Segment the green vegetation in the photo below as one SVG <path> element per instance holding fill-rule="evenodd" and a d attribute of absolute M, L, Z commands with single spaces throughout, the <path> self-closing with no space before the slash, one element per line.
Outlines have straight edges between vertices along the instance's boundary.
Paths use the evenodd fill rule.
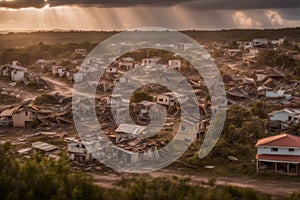
<path fill-rule="evenodd" d="M 104 199 L 101 195 L 101 188 L 94 186 L 91 181 L 81 174 L 74 174 L 70 172 L 70 168 L 65 159 L 61 159 L 57 162 L 51 159 L 48 159 L 40 155 L 36 155 L 31 159 L 27 160 L 23 163 L 18 162 L 15 160 L 10 146 L 7 144 L 0 146 L 0 199 L 6 200 L 7 199 L 42 199 L 46 200 L 55 199 L 67 200 L 72 199 Z"/>
<path fill-rule="evenodd" d="M 268 50 L 260 52 L 258 59 L 259 63 L 261 64 L 275 68 L 276 67 L 280 68 L 284 70 L 289 74 L 290 74 L 291 78 L 300 79 L 300 62 L 292 59 L 283 52 L 272 50 Z"/>
<path fill-rule="evenodd" d="M 69 58 L 73 59 L 78 58 L 83 58 L 82 56 L 74 53 L 75 49 L 82 48 L 87 49 L 88 52 L 92 50 L 97 44 L 93 44 L 88 42 L 80 43 L 65 43 L 45 44 L 41 42 L 40 43 L 30 46 L 23 48 L 13 48 L 3 49 L 0 53 L 0 64 L 5 64 L 10 63 L 14 60 L 18 60 L 22 65 L 27 66 L 33 64 L 38 59 L 64 59 Z M 66 61 L 62 63 L 64 66 L 68 64 Z"/>
<path fill-rule="evenodd" d="M 34 100 L 34 104 L 37 105 L 53 104 L 57 104 L 58 103 L 57 99 L 55 99 L 52 95 L 46 94 L 44 94 L 38 97 Z"/>
<path fill-rule="evenodd" d="M 138 102 L 145 101 L 143 100 L 148 101 L 153 101 L 153 97 L 149 94 L 144 92 L 135 92 L 132 97 L 131 99 L 132 101 L 137 103 Z"/>
<path fill-rule="evenodd" d="M 57 161 L 45 157 L 40 154 L 36 154 L 32 157 L 24 161 L 18 161 L 14 159 L 14 153 L 9 144 L 0 145 L 0 199 L 6 200 L 29 199 L 42 199 L 46 200 L 59 199 L 66 199 L 70 200 L 75 199 L 84 199 L 111 200 L 115 199 L 130 200 L 150 200 L 154 199 L 159 200 L 196 200 L 200 199 L 207 200 L 219 199 L 226 200 L 270 200 L 271 196 L 257 192 L 251 189 L 228 186 L 222 186 L 216 185 L 213 179 L 208 183 L 193 183 L 186 179 L 180 179 L 176 177 L 170 178 L 133 178 L 123 179 L 116 184 L 120 189 L 105 189 L 93 184 L 92 181 L 81 173 L 74 173 L 70 172 L 70 166 L 66 156 L 62 155 L 62 157 Z M 299 198 L 299 194 L 294 194 L 290 196 L 282 199 L 286 200 L 294 200 Z"/>
<path fill-rule="evenodd" d="M 59 32 L 48 32 L 19 33 L 2 34 L 0 38 L 0 49 L 11 48 L 21 48 L 30 46 L 42 42 L 46 44 L 65 43 L 72 43 L 76 42 L 82 43 L 86 42 L 95 43 L 99 43 L 104 40 L 120 32 L 115 31 L 109 32 L 101 32 L 91 31 L 87 32 L 81 31 Z M 284 29 L 276 29 L 278 30 L 270 29 L 261 30 L 257 29 L 239 29 L 231 30 L 209 31 L 182 31 L 182 33 L 186 34 L 202 44 L 217 41 L 233 41 L 240 40 L 244 41 L 253 39 L 254 38 L 262 38 L 275 39 L 280 38 L 285 36 L 289 39 L 291 38 L 299 41 L 300 28 L 286 28 Z"/>
<path fill-rule="evenodd" d="M 217 175 L 227 175 L 231 176 L 250 175 L 255 175 L 255 162 L 253 162 L 256 153 L 255 144 L 257 140 L 266 136 L 265 129 L 265 121 L 256 115 L 265 115 L 264 111 L 259 111 L 257 110 L 265 105 L 261 102 L 257 102 L 250 110 L 239 106 L 234 106 L 228 109 L 226 113 L 226 118 L 222 134 L 213 150 L 203 159 L 199 159 L 197 151 L 192 157 L 182 158 L 182 160 L 196 166 L 200 166 L 199 170 Z M 203 168 L 206 165 L 212 165 L 217 167 L 213 170 L 207 170 Z M 227 156 L 233 156 L 239 159 L 237 161 L 232 161 L 227 158 Z M 197 144 L 195 149 L 199 149 L 201 144 Z"/>
<path fill-rule="evenodd" d="M 219 199 L 226 200 L 237 200 L 241 199 L 246 200 L 268 200 L 271 198 L 267 195 L 258 193 L 250 189 L 245 189 L 228 186 L 215 186 L 213 182 L 211 187 L 208 186 L 206 187 L 197 186 L 188 184 L 188 180 L 175 178 L 171 179 L 163 178 L 158 178 L 151 180 L 143 179 L 139 179 L 129 182 L 124 180 L 122 186 L 125 187 L 127 192 L 124 192 L 121 199 L 140 200 L 174 200 L 178 199 L 183 200 L 196 200 L 200 199 L 207 200 Z"/>
<path fill-rule="evenodd" d="M 258 117 L 262 119 L 267 119 L 268 117 L 268 112 L 266 103 L 263 101 L 256 101 L 252 107 L 251 108 L 251 112 L 253 115 Z"/>

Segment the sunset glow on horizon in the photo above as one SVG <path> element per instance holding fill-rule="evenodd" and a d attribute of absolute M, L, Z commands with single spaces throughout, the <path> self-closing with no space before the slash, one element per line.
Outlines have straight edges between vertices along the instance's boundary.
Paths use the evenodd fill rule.
<path fill-rule="evenodd" d="M 205 30 L 228 29 L 245 28 L 243 29 L 254 28 L 258 29 L 267 28 L 300 27 L 300 18 L 298 14 L 300 10 L 298 7 L 292 8 L 272 8 L 264 9 L 260 8 L 250 9 L 245 9 L 241 8 L 237 9 L 221 9 L 216 7 L 216 9 L 197 9 L 182 3 L 166 6 L 151 5 L 125 6 L 111 6 L 93 5 L 89 6 L 75 5 L 71 5 L 51 6 L 52 1 L 48 0 L 42 0 L 43 6 L 39 8 L 32 6 L 23 7 L 19 8 L 15 6 L 10 7 L 0 6 L 0 30 L 50 30 L 54 29 L 71 30 L 118 30 L 131 29 L 141 27 L 164 27 L 178 30 L 195 29 Z"/>

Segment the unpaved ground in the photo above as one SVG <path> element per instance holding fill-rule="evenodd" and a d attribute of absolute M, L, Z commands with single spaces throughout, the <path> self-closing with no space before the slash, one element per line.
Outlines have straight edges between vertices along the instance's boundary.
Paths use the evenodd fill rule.
<path fill-rule="evenodd" d="M 53 85 L 54 92 L 58 92 L 62 94 L 62 95 L 66 95 L 67 96 L 72 95 L 73 90 L 71 86 L 66 83 L 62 81 L 56 80 L 56 79 L 44 76 L 41 76 L 42 80 L 43 79 L 52 85 Z"/>
<path fill-rule="evenodd" d="M 262 180 L 240 177 L 210 177 L 199 174 L 188 174 L 181 171 L 175 170 L 161 170 L 156 172 L 152 172 L 148 174 L 134 174 L 120 173 L 122 174 L 114 173 L 106 174 L 94 172 L 89 174 L 97 185 L 110 189 L 114 188 L 118 189 L 119 188 L 116 184 L 123 178 L 139 178 L 143 177 L 150 178 L 166 177 L 170 178 L 175 177 L 187 179 L 190 184 L 201 186 L 206 186 L 213 178 L 216 185 L 229 186 L 235 186 L 245 188 L 250 188 L 260 192 L 269 194 L 276 197 L 288 195 L 294 193 L 300 192 L 300 182 L 296 182 L 275 180 Z"/>

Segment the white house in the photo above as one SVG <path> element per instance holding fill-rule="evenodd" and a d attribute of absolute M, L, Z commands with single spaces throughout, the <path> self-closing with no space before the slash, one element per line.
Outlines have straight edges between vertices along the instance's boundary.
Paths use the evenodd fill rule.
<path fill-rule="evenodd" d="M 126 70 L 130 70 L 134 68 L 135 66 L 133 62 L 122 61 L 124 62 L 119 62 L 119 68 Z"/>
<path fill-rule="evenodd" d="M 299 123 L 300 115 L 300 109 L 291 109 L 285 108 L 287 109 L 284 109 L 270 113 L 269 115 L 269 119 L 272 121 L 280 121 L 286 123 L 290 123 L 294 124 Z"/>
<path fill-rule="evenodd" d="M 175 105 L 175 99 L 171 94 L 167 93 L 163 94 L 161 94 L 157 96 L 157 103 L 162 104 L 160 105 L 173 106 Z"/>
<path fill-rule="evenodd" d="M 68 143 L 67 146 L 67 150 L 70 160 L 83 161 L 90 161 L 92 158 L 91 154 L 87 152 L 87 150 L 81 140 L 79 140 L 71 138 L 68 138 L 66 139 Z"/>
<path fill-rule="evenodd" d="M 18 82 L 22 81 L 25 77 L 25 71 L 17 69 L 15 69 L 11 71 L 11 80 L 14 81 Z"/>
<path fill-rule="evenodd" d="M 1 75 L 4 76 L 10 76 L 12 81 L 16 81 L 17 82 L 22 81 L 25 77 L 26 72 L 27 74 L 27 68 L 22 67 L 15 65 L 6 65 L 2 68 L 2 72 Z"/>
<path fill-rule="evenodd" d="M 273 136 L 261 139 L 256 143 L 257 151 L 256 159 L 257 161 L 257 173 L 262 172 L 289 175 L 299 176 L 300 166 L 300 138 L 289 134 L 282 134 Z"/>
<path fill-rule="evenodd" d="M 168 62 L 168 66 L 173 69 L 180 70 L 181 66 L 181 60 L 169 60 Z"/>
<path fill-rule="evenodd" d="M 142 59 L 142 65 L 145 65 L 156 64 L 162 59 L 158 57 L 154 57 L 152 58 L 148 58 Z"/>
<path fill-rule="evenodd" d="M 253 42 L 245 42 L 243 43 L 244 49 L 245 50 L 253 48 L 252 43 Z"/>
<path fill-rule="evenodd" d="M 276 45 L 280 45 L 284 43 L 285 39 L 286 38 L 278 38 L 280 39 L 272 40 L 271 39 L 271 44 Z"/>

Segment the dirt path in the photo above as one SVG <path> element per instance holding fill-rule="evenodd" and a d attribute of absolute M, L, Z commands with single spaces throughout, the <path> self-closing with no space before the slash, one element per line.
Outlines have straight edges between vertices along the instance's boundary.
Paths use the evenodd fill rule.
<path fill-rule="evenodd" d="M 243 188 L 250 188 L 260 192 L 269 194 L 273 196 L 283 196 L 298 192 L 300 192 L 300 182 L 296 182 L 273 180 L 262 180 L 240 177 L 215 177 L 213 182 L 217 185 L 228 186 L 235 186 Z M 175 176 L 179 178 L 188 178 L 190 184 L 198 185 L 199 186 L 203 185 L 208 184 L 213 177 L 204 176 L 199 174 L 186 174 L 180 171 L 172 170 L 159 170 L 161 171 L 154 172 L 147 174 L 131 174 L 125 173 L 119 174 L 115 173 L 107 174 L 103 174 L 95 172 L 89 174 L 92 178 L 95 183 L 96 184 L 108 189 L 115 188 L 120 188 L 115 184 L 123 178 L 144 177 L 150 177 L 154 178 L 163 177 L 168 177 L 170 178 Z"/>
<path fill-rule="evenodd" d="M 58 92 L 62 94 L 62 95 L 66 95 L 67 96 L 72 95 L 73 90 L 72 86 L 68 85 L 68 84 L 63 82 L 63 81 L 56 80 L 56 79 L 44 76 L 41 76 L 41 78 L 49 83 L 53 86 L 54 92 L 51 93 L 56 93 Z"/>

